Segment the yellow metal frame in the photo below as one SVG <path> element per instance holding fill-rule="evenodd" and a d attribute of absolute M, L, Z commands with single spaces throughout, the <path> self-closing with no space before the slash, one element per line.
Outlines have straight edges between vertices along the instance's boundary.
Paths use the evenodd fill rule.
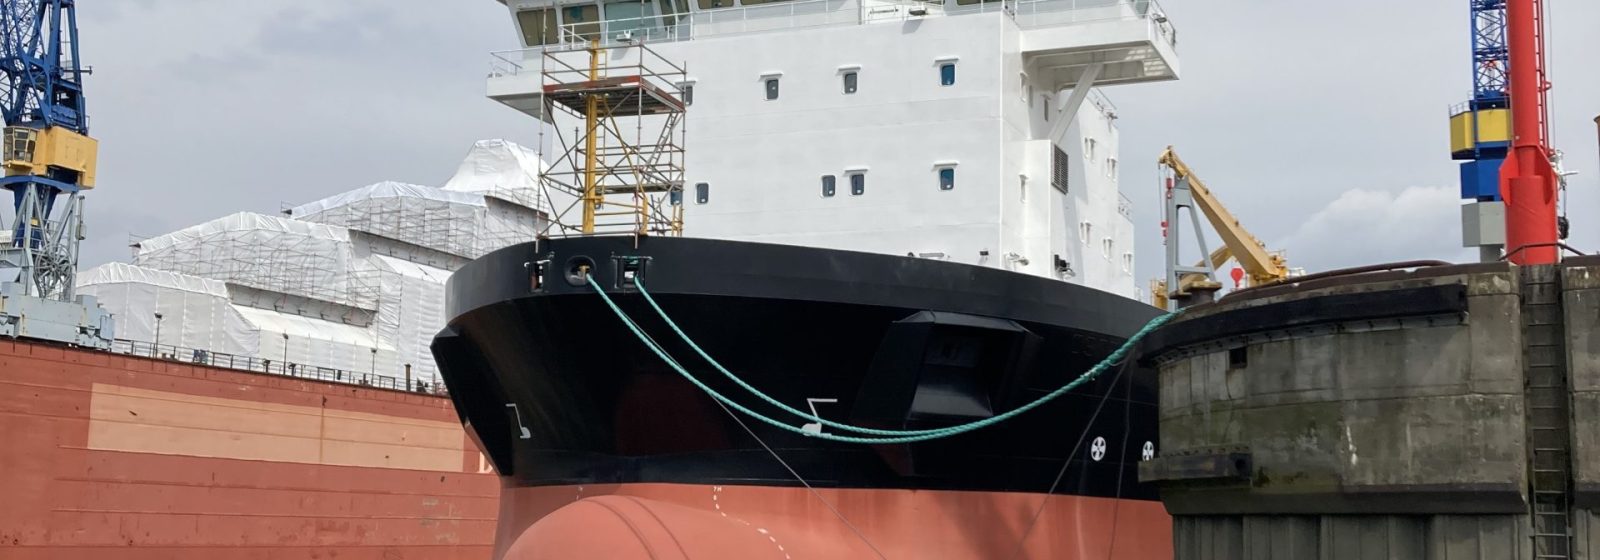
<path fill-rule="evenodd" d="M 1224 245 L 1207 256 L 1213 268 L 1219 267 L 1231 258 L 1237 259 L 1248 279 L 1248 287 L 1280 281 L 1290 276 L 1284 256 L 1279 252 L 1269 252 L 1262 242 L 1243 228 L 1238 219 L 1227 210 L 1199 177 L 1178 157 L 1170 145 L 1158 158 L 1158 163 L 1173 171 L 1175 179 L 1187 179 L 1192 198 L 1222 240 Z M 1152 304 L 1167 310 L 1169 298 L 1187 294 L 1191 289 L 1199 287 L 1219 287 L 1203 274 L 1190 273 L 1181 276 L 1176 290 L 1169 290 L 1165 280 L 1152 281 Z"/>

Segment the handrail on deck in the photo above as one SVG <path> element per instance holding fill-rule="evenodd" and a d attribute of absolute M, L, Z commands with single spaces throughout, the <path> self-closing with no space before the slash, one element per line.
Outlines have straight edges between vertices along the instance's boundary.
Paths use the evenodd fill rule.
<path fill-rule="evenodd" d="M 276 375 L 334 383 L 448 397 L 448 392 L 443 384 L 382 374 L 372 371 L 360 371 L 288 362 L 252 356 L 244 356 L 185 347 L 124 339 L 115 339 L 110 350 L 112 353 L 257 373 Z"/>
<path fill-rule="evenodd" d="M 866 0 L 795 0 L 681 13 L 569 23 L 560 26 L 555 44 L 536 47 L 491 52 L 490 77 L 515 76 L 529 69 L 524 63 L 545 50 L 584 48 L 594 41 L 605 47 L 676 41 L 768 31 L 861 24 L 978 13 L 1003 12 L 1024 28 L 1052 25 L 1142 19 L 1152 25 L 1152 33 L 1173 49 L 1177 48 L 1176 30 L 1157 0 L 996 0 L 953 6 L 913 0 L 866 5 Z"/>

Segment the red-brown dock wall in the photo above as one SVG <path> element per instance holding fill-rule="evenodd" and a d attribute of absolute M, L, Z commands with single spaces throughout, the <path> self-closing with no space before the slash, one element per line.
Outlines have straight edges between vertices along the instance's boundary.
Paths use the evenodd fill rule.
<path fill-rule="evenodd" d="M 182 559 L 488 559 L 492 551 L 500 485 L 461 428 L 448 398 L 230 370 L 37 343 L 0 340 L 0 558 L 24 560 L 67 558 Z"/>

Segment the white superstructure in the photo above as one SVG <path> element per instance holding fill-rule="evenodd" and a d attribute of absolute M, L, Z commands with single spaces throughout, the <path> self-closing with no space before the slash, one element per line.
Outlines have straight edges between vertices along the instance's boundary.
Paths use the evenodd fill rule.
<path fill-rule="evenodd" d="M 442 188 L 393 182 L 376 183 L 289 209 L 280 216 L 241 212 L 138 242 L 132 264 L 109 263 L 78 274 L 78 292 L 96 297 L 116 320 L 118 338 L 161 346 L 157 352 L 187 361 L 189 348 L 239 358 L 238 365 L 289 373 L 314 368 L 354 381 L 357 374 L 371 373 L 432 383 L 438 374 L 428 345 L 445 323 L 444 283 L 453 269 L 494 249 L 534 239 L 551 205 L 535 186 L 541 169 L 533 152 L 508 141 L 478 141 L 456 173 Z"/>
<path fill-rule="evenodd" d="M 493 53 L 488 95 L 532 116 L 550 117 L 540 106 L 541 52 L 547 49 L 581 49 L 589 45 L 624 46 L 639 42 L 687 69 L 683 95 L 688 98 L 685 179 L 685 235 L 869 251 L 992 266 L 1071 281 L 1133 298 L 1137 292 L 1132 272 L 1133 231 L 1126 198 L 1117 190 L 1119 159 L 1115 107 L 1093 87 L 1177 78 L 1176 32 L 1158 6 L 1145 0 L 1036 0 L 1015 2 L 831 0 L 723 0 L 617 1 L 505 0 L 525 49 Z M 633 49 L 611 49 L 608 54 L 620 65 Z M 551 122 L 546 131 L 572 130 L 573 122 Z"/>

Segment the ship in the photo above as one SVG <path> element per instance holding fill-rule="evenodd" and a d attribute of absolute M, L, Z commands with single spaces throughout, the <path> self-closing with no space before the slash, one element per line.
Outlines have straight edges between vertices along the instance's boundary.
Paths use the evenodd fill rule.
<path fill-rule="evenodd" d="M 491 557 L 500 488 L 489 461 L 464 431 L 437 375 L 428 344 L 444 322 L 444 281 L 453 269 L 496 249 L 531 239 L 547 209 L 526 178 L 538 173 L 532 151 L 502 139 L 474 142 L 452 177 L 440 187 L 383 181 L 270 213 L 240 212 L 133 242 L 133 262 L 111 262 L 76 272 L 73 302 L 30 297 L 0 283 L 0 385 L 11 397 L 0 403 L 0 471 L 7 475 L 0 485 L 0 558 L 393 558 L 481 560 Z"/>
<path fill-rule="evenodd" d="M 460 420 L 503 480 L 494 552 L 498 558 L 1171 558 L 1171 522 L 1152 488 L 1138 483 L 1137 465 L 1155 456 L 1156 377 L 1118 352 L 1162 311 L 1140 301 L 1133 273 L 1131 202 L 1118 191 L 1118 110 L 1101 88 L 1177 79 L 1177 30 L 1156 2 L 1115 0 L 949 1 L 808 0 L 611 3 L 505 0 L 522 48 L 491 54 L 487 96 L 533 118 L 541 133 L 542 185 L 559 207 L 539 239 L 492 252 L 458 269 L 447 283 L 446 326 L 431 347 Z"/>

